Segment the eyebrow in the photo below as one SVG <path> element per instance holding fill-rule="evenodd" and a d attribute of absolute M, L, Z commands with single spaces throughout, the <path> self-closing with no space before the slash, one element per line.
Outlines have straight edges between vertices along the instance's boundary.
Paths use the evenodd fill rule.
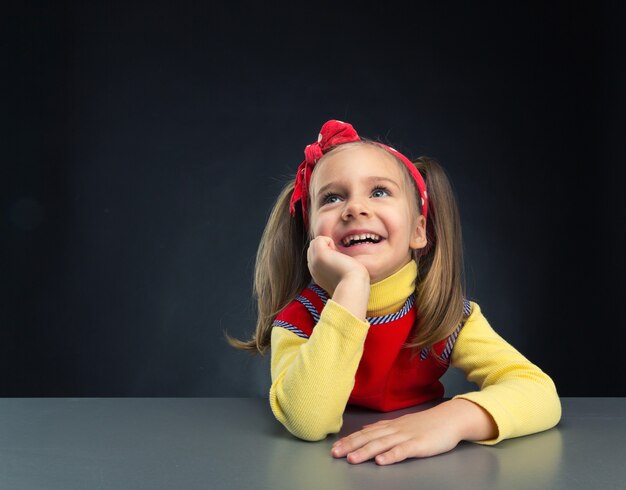
<path fill-rule="evenodd" d="M 397 188 L 401 188 L 398 183 L 392 179 L 385 177 L 372 176 L 365 179 L 365 181 L 371 185 L 378 183 L 384 182 L 390 184 L 391 184 Z M 342 182 L 333 181 L 323 186 L 318 190 L 317 195 L 323 194 L 327 189 L 337 186 L 337 187 L 341 187 L 345 184 Z"/>

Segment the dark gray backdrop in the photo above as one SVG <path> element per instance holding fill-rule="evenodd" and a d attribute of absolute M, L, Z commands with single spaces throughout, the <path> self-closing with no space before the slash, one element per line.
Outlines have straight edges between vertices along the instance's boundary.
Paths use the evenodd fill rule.
<path fill-rule="evenodd" d="M 1 266 L 0 396 L 229 396 L 266 394 L 268 362 L 231 350 L 223 339 L 223 330 L 245 337 L 255 325 L 251 283 L 255 250 L 273 199 L 324 121 L 332 117 L 352 122 L 361 134 L 388 142 L 413 157 L 425 154 L 438 158 L 449 172 L 459 198 L 465 242 L 468 297 L 478 301 L 495 329 L 553 376 L 562 395 L 626 395 L 624 376 L 624 206 L 621 198 L 624 157 L 624 4 L 620 2 L 457 2 L 361 2 L 355 5 L 315 2 L 300 5 L 265 2 L 158 2 L 147 5 L 132 1 L 118 8 L 108 2 L 32 3 L 3 17 L 3 58 Z"/>

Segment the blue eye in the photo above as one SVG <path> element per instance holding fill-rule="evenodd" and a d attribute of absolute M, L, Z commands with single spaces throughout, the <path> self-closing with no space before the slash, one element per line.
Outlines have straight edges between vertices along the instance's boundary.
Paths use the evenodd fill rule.
<path fill-rule="evenodd" d="M 329 193 L 323 196 L 321 201 L 322 205 L 328 204 L 332 204 L 340 201 L 340 196 L 336 194 L 332 193 Z"/>
<path fill-rule="evenodd" d="M 372 192 L 372 197 L 378 198 L 387 196 L 391 195 L 387 188 L 383 187 L 376 187 Z"/>

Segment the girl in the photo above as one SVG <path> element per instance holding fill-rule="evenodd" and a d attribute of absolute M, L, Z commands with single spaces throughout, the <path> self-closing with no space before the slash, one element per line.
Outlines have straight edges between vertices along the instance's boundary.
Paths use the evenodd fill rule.
<path fill-rule="evenodd" d="M 443 170 L 433 160 L 422 157 L 414 163 L 387 145 L 361 139 L 351 125 L 334 119 L 323 125 L 316 143 L 307 146 L 295 179 L 286 186 L 276 202 L 263 235 L 257 255 L 255 281 L 259 315 L 255 334 L 249 342 L 230 340 L 237 347 L 264 353 L 271 345 L 271 373 L 270 406 L 277 419 L 296 437 L 314 441 L 341 430 L 343 409 L 350 403 L 381 411 L 397 410 L 442 397 L 444 392 L 440 379 L 450 364 L 463 370 L 469 380 L 478 384 L 480 391 L 464 394 L 426 410 L 370 425 L 334 443 L 331 454 L 355 464 L 374 458 L 377 464 L 390 464 L 411 457 L 426 457 L 452 450 L 462 439 L 487 444 L 551 428 L 560 420 L 561 405 L 552 380 L 493 331 L 476 303 L 465 301 L 461 284 L 462 254 L 459 216 L 451 188 Z"/>

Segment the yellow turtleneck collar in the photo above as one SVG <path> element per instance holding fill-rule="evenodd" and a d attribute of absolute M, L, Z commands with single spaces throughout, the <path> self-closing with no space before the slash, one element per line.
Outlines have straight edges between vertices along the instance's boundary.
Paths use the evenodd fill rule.
<path fill-rule="evenodd" d="M 400 310 L 410 295 L 414 293 L 417 273 L 417 263 L 412 259 L 408 264 L 390 276 L 372 285 L 368 303 L 367 316 L 380 316 L 394 313 Z"/>

